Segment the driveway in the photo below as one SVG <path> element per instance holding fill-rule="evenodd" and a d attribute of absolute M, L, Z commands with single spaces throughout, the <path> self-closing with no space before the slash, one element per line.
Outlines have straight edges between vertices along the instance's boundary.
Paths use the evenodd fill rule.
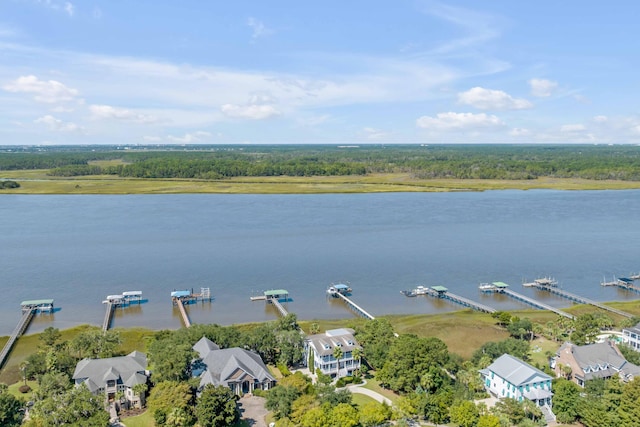
<path fill-rule="evenodd" d="M 247 396 L 245 395 L 238 401 L 241 417 L 244 420 L 252 427 L 268 427 L 265 421 L 265 417 L 269 411 L 265 407 L 265 398 L 254 396 Z"/>

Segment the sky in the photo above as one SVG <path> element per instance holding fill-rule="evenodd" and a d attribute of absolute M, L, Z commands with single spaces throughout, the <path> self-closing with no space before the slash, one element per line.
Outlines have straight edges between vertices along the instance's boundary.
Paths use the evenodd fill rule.
<path fill-rule="evenodd" d="M 374 0 L 326 1 L 101 0 L 0 0 L 0 145 L 119 144 L 231 144 L 322 143 L 326 144 L 405 143 L 555 143 L 640 144 L 640 24 L 640 2 L 629 0 L 608 2 L 590 0 L 486 1 Z"/>

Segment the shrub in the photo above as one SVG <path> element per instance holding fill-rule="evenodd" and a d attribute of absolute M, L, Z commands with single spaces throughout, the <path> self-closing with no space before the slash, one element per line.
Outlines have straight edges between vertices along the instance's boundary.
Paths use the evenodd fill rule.
<path fill-rule="evenodd" d="M 25 393 L 29 393 L 27 392 L 31 391 L 31 387 L 28 385 L 23 385 L 18 388 L 19 392 L 24 394 Z"/>
<path fill-rule="evenodd" d="M 278 362 L 277 367 L 284 377 L 288 376 L 292 374 L 285 364 L 279 363 Z"/>

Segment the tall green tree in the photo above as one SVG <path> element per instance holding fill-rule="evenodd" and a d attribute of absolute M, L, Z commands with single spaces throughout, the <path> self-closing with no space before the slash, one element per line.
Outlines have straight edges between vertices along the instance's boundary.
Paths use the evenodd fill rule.
<path fill-rule="evenodd" d="M 232 391 L 227 387 L 219 386 L 215 387 L 209 383 L 203 390 L 197 401 L 195 412 L 200 427 L 224 427 L 233 425 L 238 420 L 239 416 L 236 403 L 236 398 Z"/>
<path fill-rule="evenodd" d="M 581 390 L 578 385 L 565 379 L 558 379 L 554 381 L 553 390 L 554 394 L 553 401 L 553 409 L 559 422 L 564 423 L 571 423 L 575 421 L 578 415 L 578 410 Z"/>
<path fill-rule="evenodd" d="M 450 407 L 450 420 L 454 423 L 461 427 L 474 427 L 478 423 L 479 415 L 478 409 L 474 403 L 470 401 L 462 401 L 455 404 Z"/>
<path fill-rule="evenodd" d="M 175 409 L 179 409 L 190 412 L 193 398 L 192 390 L 187 383 L 174 381 L 163 381 L 157 383 L 150 393 L 148 401 L 148 409 L 152 414 L 157 426 L 165 426 L 169 416 Z"/>
<path fill-rule="evenodd" d="M 0 426 L 12 427 L 16 427 L 21 424 L 23 419 L 22 404 L 17 398 L 6 391 L 0 391 Z"/>

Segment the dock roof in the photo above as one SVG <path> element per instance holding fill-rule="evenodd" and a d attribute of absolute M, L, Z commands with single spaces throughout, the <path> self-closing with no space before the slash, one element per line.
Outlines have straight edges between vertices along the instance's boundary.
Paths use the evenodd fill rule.
<path fill-rule="evenodd" d="M 497 281 L 499 282 L 493 282 L 492 284 L 497 287 L 500 288 L 504 288 L 509 287 L 509 285 L 503 282 Z"/>
<path fill-rule="evenodd" d="M 438 292 L 446 292 L 449 290 L 446 287 L 442 286 L 433 286 L 430 288 Z"/>
<path fill-rule="evenodd" d="M 171 297 L 178 298 L 187 297 L 191 295 L 191 292 L 188 290 L 181 290 L 179 291 L 175 291 L 171 292 Z"/>
<path fill-rule="evenodd" d="M 340 283 L 335 285 L 334 284 L 334 288 L 339 289 L 337 290 L 342 290 L 350 288 L 349 287 L 349 286 L 345 284 Z"/>
<path fill-rule="evenodd" d="M 52 305 L 54 301 L 53 299 L 40 299 L 38 300 L 28 300 L 21 302 L 21 306 L 33 306 L 48 305 Z"/>
<path fill-rule="evenodd" d="M 264 291 L 264 295 L 267 296 L 287 295 L 288 295 L 288 291 L 283 289 L 274 289 L 276 290 L 272 290 Z"/>

